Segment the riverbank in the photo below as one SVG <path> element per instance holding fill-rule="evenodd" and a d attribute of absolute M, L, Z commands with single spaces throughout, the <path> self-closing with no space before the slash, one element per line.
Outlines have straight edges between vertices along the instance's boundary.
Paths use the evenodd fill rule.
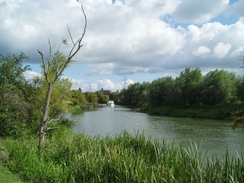
<path fill-rule="evenodd" d="M 236 118 L 244 115 L 244 105 L 242 104 L 236 104 L 234 105 L 226 105 L 206 106 L 198 106 L 200 105 L 185 107 L 184 108 L 165 106 L 155 107 L 150 109 L 146 111 L 148 114 L 175 117 L 197 118 L 214 119 L 219 119 L 232 120 Z"/>
<path fill-rule="evenodd" d="M 73 133 L 71 129 L 63 126 L 58 129 L 48 134 L 45 143 L 44 148 L 39 152 L 37 148 L 38 138 L 36 135 L 29 135 L 16 139 L 6 139 L 5 143 L 10 154 L 10 160 L 5 164 L 12 172 L 18 174 L 24 182 L 60 182 L 64 183 L 81 182 L 162 182 L 232 182 L 230 181 L 240 182 L 244 182 L 243 171 L 243 159 L 231 157 L 226 152 L 223 162 L 214 158 L 210 159 L 203 163 L 201 149 L 194 145 L 188 148 L 177 148 L 172 144 L 164 143 L 160 144 L 156 141 L 147 138 L 142 134 L 131 135 L 125 132 L 115 137 L 92 137 L 81 134 Z"/>

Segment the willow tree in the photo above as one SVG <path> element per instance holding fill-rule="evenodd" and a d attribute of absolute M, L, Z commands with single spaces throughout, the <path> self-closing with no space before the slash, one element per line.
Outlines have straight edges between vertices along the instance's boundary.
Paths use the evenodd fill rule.
<path fill-rule="evenodd" d="M 86 14 L 85 13 L 82 5 L 81 4 L 81 9 L 84 16 L 85 22 L 84 28 L 82 33 L 80 37 L 76 40 L 73 39 L 71 32 L 68 26 L 67 27 L 70 39 L 72 43 L 72 46 L 68 54 L 68 56 L 64 56 L 64 54 L 59 51 L 60 46 L 54 53 L 54 50 L 55 46 L 51 46 L 50 40 L 48 40 L 49 48 L 49 54 L 47 58 L 44 58 L 44 54 L 42 51 L 38 50 L 39 55 L 40 54 L 42 62 L 42 67 L 45 80 L 47 84 L 47 88 L 45 100 L 43 104 L 43 110 L 40 127 L 39 130 L 39 145 L 38 147 L 40 150 L 44 142 L 45 134 L 50 130 L 54 128 L 48 128 L 48 124 L 54 120 L 49 118 L 50 101 L 53 88 L 55 84 L 59 79 L 64 71 L 72 61 L 73 57 L 77 54 L 82 46 L 82 42 L 86 32 L 87 22 Z M 67 44 L 67 40 L 62 40 L 62 44 Z"/>

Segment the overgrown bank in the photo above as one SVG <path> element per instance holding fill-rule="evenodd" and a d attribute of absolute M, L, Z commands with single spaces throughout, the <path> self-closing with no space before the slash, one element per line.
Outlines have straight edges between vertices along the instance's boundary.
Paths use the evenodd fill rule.
<path fill-rule="evenodd" d="M 231 157 L 227 154 L 222 156 L 226 159 L 222 162 L 214 158 L 203 163 L 201 150 L 194 147 L 187 149 L 174 147 L 174 145 L 165 143 L 160 144 L 156 141 L 147 138 L 142 134 L 131 135 L 126 132 L 116 137 L 108 137 L 104 138 L 98 137 L 93 138 L 82 134 L 76 134 L 66 127 L 62 127 L 48 135 L 43 149 L 39 152 L 37 147 L 38 139 L 36 136 L 30 135 L 15 139 L 8 138 L 5 142 L 10 154 L 10 160 L 5 164 L 13 172 L 19 175 L 23 181 L 30 182 L 63 182 L 61 183 L 81 182 L 169 182 L 244 182 L 244 176 L 243 157 L 236 158 Z"/>
<path fill-rule="evenodd" d="M 163 106 L 151 108 L 146 112 L 153 115 L 158 115 L 176 117 L 198 118 L 213 119 L 221 119 L 232 120 L 240 116 L 244 116 L 244 105 L 242 104 L 237 104 L 235 105 L 227 105 L 207 106 L 196 106 L 198 105 L 187 107 L 181 108 L 179 107 Z"/>

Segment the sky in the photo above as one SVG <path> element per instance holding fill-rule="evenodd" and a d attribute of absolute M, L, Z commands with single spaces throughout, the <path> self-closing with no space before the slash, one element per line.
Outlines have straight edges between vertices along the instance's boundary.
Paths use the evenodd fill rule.
<path fill-rule="evenodd" d="M 43 51 L 46 59 L 48 57 L 49 49 L 48 38 L 53 47 L 58 48 L 67 55 L 72 46 L 67 28 L 67 24 L 74 40 L 78 39 L 82 34 L 85 22 L 81 9 L 82 4 L 87 17 L 87 27 L 85 36 L 83 40 L 82 47 L 68 68 L 63 72 L 63 77 L 69 77 L 74 83 L 73 89 L 80 88 L 84 91 L 96 91 L 102 89 L 116 91 L 134 83 L 151 82 L 159 78 L 169 76 L 176 77 L 186 68 L 200 68 L 203 74 L 216 69 L 223 69 L 240 74 L 244 65 L 244 0 L 143 0 L 43 0 L 39 1 L 27 0 L 0 0 L 0 53 L 18 55 L 22 52 L 29 56 L 28 60 L 23 60 L 23 65 L 29 65 L 33 69 L 24 75 L 28 78 L 41 73 L 41 58 L 37 50 Z M 68 40 L 68 45 L 59 46 L 63 38 Z"/>

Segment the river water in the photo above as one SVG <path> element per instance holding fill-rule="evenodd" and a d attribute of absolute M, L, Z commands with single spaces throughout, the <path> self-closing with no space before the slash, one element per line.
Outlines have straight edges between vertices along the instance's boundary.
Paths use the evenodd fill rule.
<path fill-rule="evenodd" d="M 87 111 L 78 115 L 68 114 L 65 116 L 71 120 L 76 122 L 73 128 L 74 132 L 83 133 L 92 136 L 106 136 L 108 135 L 113 136 L 121 134 L 125 130 L 132 134 L 143 132 L 145 135 L 157 140 L 160 142 L 164 141 L 169 143 L 173 143 L 178 146 L 190 147 L 190 144 L 195 144 L 202 149 L 204 155 L 206 151 L 208 157 L 216 156 L 220 158 L 226 151 L 227 148 L 230 155 L 236 156 L 242 152 L 244 145 L 244 126 L 241 124 L 238 128 L 234 129 L 230 127 L 231 121 L 216 120 L 202 119 L 180 118 L 165 117 L 159 116 L 154 116 L 143 113 L 135 112 L 132 111 L 128 108 L 120 106 L 111 107 L 104 106 L 93 111 Z"/>

